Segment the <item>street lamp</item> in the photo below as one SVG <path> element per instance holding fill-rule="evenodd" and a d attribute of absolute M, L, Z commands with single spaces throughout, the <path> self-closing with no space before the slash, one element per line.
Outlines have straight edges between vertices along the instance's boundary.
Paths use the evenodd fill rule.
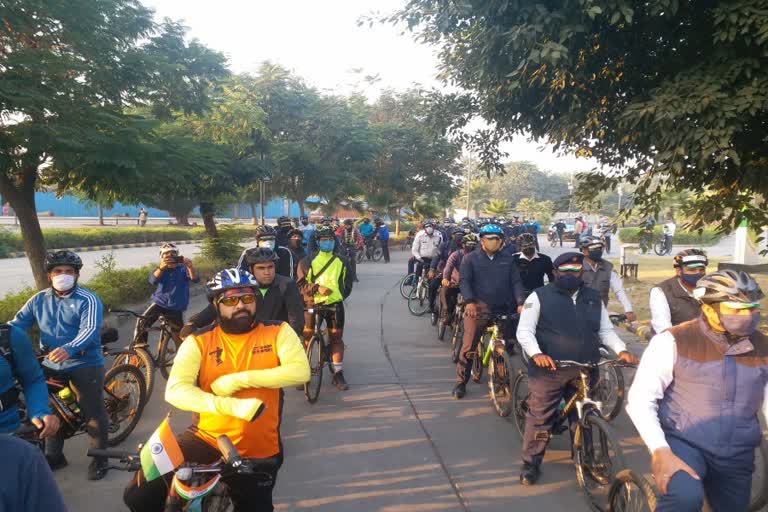
<path fill-rule="evenodd" d="M 271 182 L 271 177 L 267 176 L 264 176 L 259 179 L 260 185 L 259 189 L 260 191 L 260 199 L 261 213 L 260 217 L 261 217 L 260 221 L 262 226 L 265 225 L 265 183 Z"/>
<path fill-rule="evenodd" d="M 574 187 L 572 179 L 568 183 L 569 197 L 568 218 L 570 219 L 571 215 L 572 205 L 572 196 Z"/>
<path fill-rule="evenodd" d="M 622 201 L 623 189 L 621 184 L 618 184 L 617 188 L 618 198 L 618 210 L 620 213 L 622 206 Z"/>

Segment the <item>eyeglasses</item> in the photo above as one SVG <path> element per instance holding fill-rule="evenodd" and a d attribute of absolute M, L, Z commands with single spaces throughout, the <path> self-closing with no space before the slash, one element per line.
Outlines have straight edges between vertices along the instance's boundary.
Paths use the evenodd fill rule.
<path fill-rule="evenodd" d="M 484 236 L 483 239 L 486 240 L 497 241 L 501 240 L 501 237 L 497 236 Z"/>
<path fill-rule="evenodd" d="M 225 297 L 219 300 L 218 303 L 224 305 L 228 307 L 233 307 L 237 305 L 240 301 L 245 305 L 251 304 L 255 302 L 256 298 L 255 294 L 243 294 L 245 295 L 240 295 Z"/>
<path fill-rule="evenodd" d="M 743 303 L 737 302 L 725 301 L 720 303 L 730 309 L 736 310 L 749 309 L 760 309 L 760 303 Z"/>
<path fill-rule="evenodd" d="M 558 272 L 564 273 L 565 272 L 572 272 L 577 273 L 581 271 L 582 271 L 583 267 L 582 265 L 577 265 L 573 264 L 575 265 L 564 265 L 557 268 Z"/>

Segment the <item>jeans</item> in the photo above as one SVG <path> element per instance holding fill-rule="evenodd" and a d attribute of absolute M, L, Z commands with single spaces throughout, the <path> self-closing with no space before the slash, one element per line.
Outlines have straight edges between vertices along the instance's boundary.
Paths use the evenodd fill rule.
<path fill-rule="evenodd" d="M 384 262 L 386 263 L 390 262 L 389 244 L 389 240 L 388 239 L 386 240 L 380 240 L 380 245 L 382 249 Z"/>

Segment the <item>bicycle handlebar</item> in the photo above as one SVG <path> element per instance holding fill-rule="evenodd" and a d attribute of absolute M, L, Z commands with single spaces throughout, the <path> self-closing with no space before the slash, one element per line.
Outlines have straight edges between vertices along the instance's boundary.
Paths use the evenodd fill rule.
<path fill-rule="evenodd" d="M 324 305 L 320 304 L 322 305 L 316 305 L 310 308 L 305 308 L 304 311 L 309 313 L 312 314 L 318 311 L 333 311 L 333 312 L 337 311 L 337 308 L 333 305 Z"/>
<path fill-rule="evenodd" d="M 602 366 L 611 365 L 625 367 L 635 367 L 637 366 L 625 362 L 619 359 L 611 359 L 598 362 L 599 363 L 582 363 L 570 360 L 555 360 L 555 365 L 559 368 L 570 368 L 572 367 L 588 369 L 595 369 Z"/>
<path fill-rule="evenodd" d="M 120 315 L 131 315 L 137 318 L 141 319 L 145 319 L 146 318 L 142 315 L 133 311 L 129 310 L 119 309 L 115 308 L 111 308 L 110 307 L 109 312 Z"/>
<path fill-rule="evenodd" d="M 87 457 L 100 457 L 112 459 L 128 460 L 137 459 L 141 456 L 137 453 L 121 450 L 103 449 L 93 448 L 89 448 L 87 452 Z"/>

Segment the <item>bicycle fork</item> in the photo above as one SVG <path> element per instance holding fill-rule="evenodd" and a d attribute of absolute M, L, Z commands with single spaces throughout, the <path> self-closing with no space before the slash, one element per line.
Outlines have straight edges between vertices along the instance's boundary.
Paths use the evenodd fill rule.
<path fill-rule="evenodd" d="M 491 335 L 488 346 L 486 349 L 482 359 L 482 366 L 487 367 L 490 359 L 494 353 L 494 352 L 499 355 L 502 355 L 505 349 L 504 340 L 499 338 L 499 330 L 497 326 L 495 326 L 490 329 Z"/>

